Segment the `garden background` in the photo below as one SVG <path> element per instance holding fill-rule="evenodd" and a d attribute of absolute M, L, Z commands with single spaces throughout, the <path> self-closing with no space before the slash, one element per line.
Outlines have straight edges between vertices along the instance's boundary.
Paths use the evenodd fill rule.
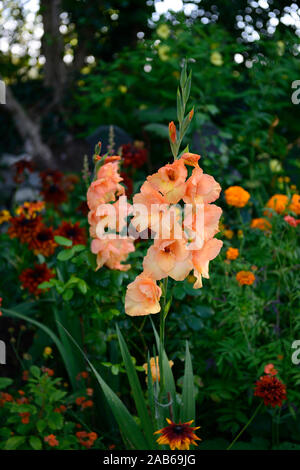
<path fill-rule="evenodd" d="M 101 140 L 101 153 L 122 155 L 121 172 L 129 199 L 138 192 L 147 175 L 173 160 L 169 146 L 169 122 L 176 121 L 176 93 L 184 60 L 193 74 L 188 109 L 195 111 L 182 145 L 201 157 L 200 166 L 220 183 L 222 190 L 219 203 L 223 210 L 218 237 L 224 242 L 221 252 L 211 264 L 210 275 L 201 289 L 193 289 L 194 276 L 175 284 L 165 339 L 178 391 L 183 387 L 185 343 L 188 339 L 193 364 L 196 401 L 196 421 L 202 441 L 198 449 L 224 449 L 252 415 L 258 403 L 253 387 L 268 364 L 273 364 L 288 393 L 282 407 L 262 409 L 235 447 L 242 449 L 300 449 L 300 371 L 297 359 L 292 360 L 294 342 L 300 339 L 299 296 L 299 195 L 300 153 L 299 124 L 300 36 L 300 5 L 284 1 L 195 1 L 183 2 L 62 0 L 0 1 L 0 78 L 6 83 L 6 104 L 0 104 L 0 241 L 0 294 L 2 305 L 0 339 L 6 343 L 6 364 L 0 365 L 0 449 L 44 449 L 124 448 L 121 431 L 92 372 L 60 324 L 71 333 L 104 379 L 135 416 L 135 410 L 116 333 L 117 324 L 126 340 L 144 391 L 147 396 L 145 366 L 148 350 L 153 357 L 153 330 L 148 316 L 130 318 L 123 309 L 126 287 L 140 273 L 149 242 L 139 239 L 128 259 L 132 269 L 126 272 L 105 267 L 95 272 L 95 257 L 90 251 L 86 193 L 93 173 L 95 145 Z M 231 204 L 223 191 L 233 186 L 242 187 L 251 196 L 245 203 Z M 36 218 L 42 221 L 47 244 L 35 246 Z M 239 272 L 247 272 L 245 283 L 239 281 Z M 44 201 L 44 207 L 26 204 L 33 201 Z M 17 223 L 26 219 L 26 230 Z M 156 315 L 151 316 L 158 329 Z"/>

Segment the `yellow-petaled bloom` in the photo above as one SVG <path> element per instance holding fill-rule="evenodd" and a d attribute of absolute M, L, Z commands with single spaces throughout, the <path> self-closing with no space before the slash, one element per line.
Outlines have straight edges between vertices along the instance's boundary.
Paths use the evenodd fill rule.
<path fill-rule="evenodd" d="M 23 205 L 18 207 L 15 211 L 18 216 L 23 215 L 27 218 L 31 218 L 35 217 L 37 213 L 41 212 L 45 207 L 45 202 L 43 201 L 37 201 L 29 202 L 27 201 L 23 203 Z"/>
<path fill-rule="evenodd" d="M 244 207 L 248 202 L 250 198 L 250 194 L 240 186 L 232 186 L 225 190 L 225 197 L 227 204 L 240 208 Z"/>
<path fill-rule="evenodd" d="M 159 358 L 157 355 L 155 358 L 151 356 L 150 363 L 151 374 L 153 382 L 158 381 L 160 381 L 160 375 L 159 362 Z M 147 376 L 148 373 L 148 365 L 146 362 L 143 366 L 143 367 Z M 169 361 L 170 368 L 171 367 L 172 367 L 174 363 L 172 362 L 174 361 Z"/>
<path fill-rule="evenodd" d="M 11 217 L 11 216 L 8 210 L 1 210 L 0 213 L 0 225 L 5 222 L 9 221 Z"/>
<path fill-rule="evenodd" d="M 226 256 L 227 260 L 235 260 L 239 255 L 239 250 L 237 248 L 229 247 L 226 253 Z"/>
<path fill-rule="evenodd" d="M 239 271 L 236 275 L 236 279 L 240 285 L 251 285 L 253 284 L 255 280 L 255 276 L 252 272 L 248 271 Z"/>
<path fill-rule="evenodd" d="M 52 348 L 50 347 L 45 347 L 44 351 L 44 355 L 46 356 L 50 356 L 52 353 Z"/>
<path fill-rule="evenodd" d="M 179 422 L 178 424 L 174 422 L 167 418 L 168 426 L 165 427 L 155 432 L 154 434 L 161 434 L 161 436 L 157 439 L 157 443 L 161 445 L 169 445 L 171 450 L 176 450 L 174 449 L 183 450 L 188 450 L 192 444 L 197 446 L 196 440 L 202 440 L 193 432 L 201 427 L 192 427 L 193 420 L 188 422 L 184 423 Z"/>

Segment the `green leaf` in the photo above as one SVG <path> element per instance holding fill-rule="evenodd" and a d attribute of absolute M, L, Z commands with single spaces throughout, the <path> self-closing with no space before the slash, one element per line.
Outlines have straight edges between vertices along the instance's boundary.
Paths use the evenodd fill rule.
<path fill-rule="evenodd" d="M 42 433 L 47 426 L 47 422 L 44 420 L 38 420 L 36 424 L 37 430 L 40 432 L 38 433 Z"/>
<path fill-rule="evenodd" d="M 61 328 L 63 328 L 72 341 L 74 343 L 81 353 L 94 373 L 97 380 L 103 392 L 122 433 L 124 433 L 124 438 L 125 444 L 129 446 L 131 449 L 140 450 L 144 450 L 148 449 L 148 445 L 136 422 L 120 399 L 106 383 L 102 378 L 88 358 L 68 331 L 60 324 Z"/>
<path fill-rule="evenodd" d="M 128 350 L 127 346 L 117 324 L 116 328 L 121 352 L 133 396 L 138 414 L 140 418 L 142 427 L 149 445 L 153 449 L 154 443 L 153 434 L 154 430 L 147 408 L 141 387 L 134 364 Z"/>
<path fill-rule="evenodd" d="M 70 362 L 70 358 L 62 343 L 53 331 L 46 326 L 39 322 L 29 317 L 17 312 L 14 310 L 6 309 L 2 309 L 3 314 L 6 315 L 22 319 L 38 327 L 46 333 L 53 341 L 56 345 L 62 357 L 72 385 L 73 389 L 77 388 L 76 374 L 75 376 L 72 372 L 72 368 Z"/>
<path fill-rule="evenodd" d="M 173 375 L 169 362 L 168 358 L 164 350 L 163 351 L 163 371 L 164 375 L 166 392 L 169 392 L 171 396 L 173 409 L 174 419 L 176 422 L 177 410 L 176 389 Z M 157 348 L 158 351 L 160 351 L 160 339 L 158 334 L 152 321 L 153 320 L 151 320 L 156 340 Z"/>
<path fill-rule="evenodd" d="M 54 237 L 55 240 L 58 245 L 65 246 L 69 247 L 72 246 L 72 241 L 64 237 L 58 235 Z"/>
<path fill-rule="evenodd" d="M 39 378 L 41 375 L 41 371 L 39 367 L 33 365 L 33 366 L 30 367 L 30 371 L 31 375 L 32 375 L 36 378 Z"/>
<path fill-rule="evenodd" d="M 40 439 L 38 437 L 34 436 L 30 436 L 29 441 L 31 447 L 35 450 L 41 450 L 42 448 L 42 443 Z"/>
<path fill-rule="evenodd" d="M 63 417 L 61 413 L 58 413 L 54 412 L 49 415 L 48 422 L 49 427 L 53 430 L 62 429 L 63 425 Z"/>
<path fill-rule="evenodd" d="M 182 402 L 180 417 L 182 422 L 186 422 L 195 419 L 195 404 L 194 383 L 193 372 L 191 359 L 189 349 L 188 342 L 186 342 L 185 367 L 183 383 Z"/>
<path fill-rule="evenodd" d="M 54 285 L 50 282 L 48 281 L 44 281 L 46 282 L 41 282 L 43 283 L 39 284 L 38 288 L 41 289 L 47 289 L 52 287 Z"/>
<path fill-rule="evenodd" d="M 0 378 L 0 390 L 3 389 L 7 388 L 9 386 L 13 383 L 13 380 L 9 378 L 1 377 Z"/>
<path fill-rule="evenodd" d="M 66 301 L 68 301 L 72 299 L 74 292 L 72 289 L 67 289 L 63 294 L 63 299 Z"/>
<path fill-rule="evenodd" d="M 16 449 L 25 442 L 26 438 L 26 436 L 13 436 L 6 441 L 4 449 L 7 450 L 14 450 Z"/>
<path fill-rule="evenodd" d="M 64 250 L 59 252 L 57 256 L 57 259 L 61 261 L 66 261 L 73 257 L 74 255 L 73 249 L 66 249 Z"/>

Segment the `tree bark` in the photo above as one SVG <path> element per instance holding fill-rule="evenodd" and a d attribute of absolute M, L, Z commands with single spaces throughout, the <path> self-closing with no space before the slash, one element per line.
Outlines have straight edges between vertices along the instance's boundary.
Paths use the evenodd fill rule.
<path fill-rule="evenodd" d="M 39 125 L 30 118 L 24 109 L 15 98 L 10 88 L 6 85 L 6 105 L 14 120 L 17 129 L 24 141 L 25 148 L 35 161 L 37 163 L 48 168 L 55 166 L 54 157 L 49 147 L 45 144 L 43 142 L 41 138 Z"/>
<path fill-rule="evenodd" d="M 61 0 L 40 0 L 40 9 L 43 20 L 44 34 L 42 38 L 42 51 L 45 56 L 46 60 L 44 68 L 44 85 L 53 89 L 53 97 L 55 103 L 59 103 L 62 99 L 65 83 L 66 85 L 67 73 L 66 66 L 63 60 L 64 52 L 64 42 L 63 37 L 59 30 L 60 24 Z"/>

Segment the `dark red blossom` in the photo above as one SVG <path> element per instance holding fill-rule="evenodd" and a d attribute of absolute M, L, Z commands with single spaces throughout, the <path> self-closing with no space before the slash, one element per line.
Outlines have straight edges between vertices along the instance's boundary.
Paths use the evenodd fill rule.
<path fill-rule="evenodd" d="M 63 236 L 64 237 L 68 239 L 72 240 L 74 246 L 80 244 L 85 245 L 87 241 L 86 238 L 86 232 L 84 228 L 80 227 L 79 222 L 77 222 L 73 224 L 70 222 L 63 221 L 59 228 L 55 231 L 55 235 Z"/>
<path fill-rule="evenodd" d="M 256 382 L 254 395 L 259 397 L 263 399 L 266 406 L 270 405 L 273 407 L 277 406 L 282 407 L 282 401 L 286 399 L 286 387 L 277 377 L 269 375 L 264 375 Z"/>
<path fill-rule="evenodd" d="M 147 151 L 144 147 L 144 146 L 143 142 L 136 142 L 133 144 L 126 144 L 121 147 L 122 157 L 124 167 L 128 167 L 139 168 L 144 165 L 144 164 L 147 160 Z"/>
<path fill-rule="evenodd" d="M 48 267 L 45 263 L 41 264 L 35 264 L 33 268 L 28 268 L 23 271 L 20 276 L 20 280 L 23 287 L 29 290 L 29 292 L 37 296 L 42 292 L 38 287 L 41 283 L 48 281 L 55 276 L 54 274 Z"/>

